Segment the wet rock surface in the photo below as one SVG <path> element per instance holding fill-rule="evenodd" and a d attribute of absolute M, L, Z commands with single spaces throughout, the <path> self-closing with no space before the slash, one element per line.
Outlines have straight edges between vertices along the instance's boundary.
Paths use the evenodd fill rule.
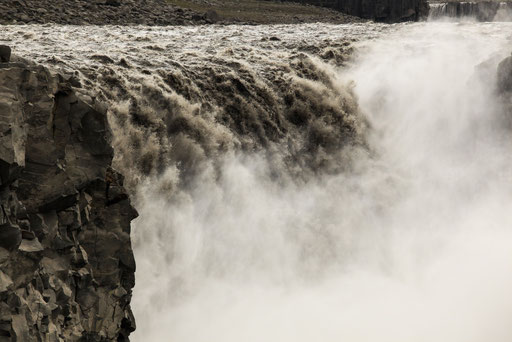
<path fill-rule="evenodd" d="M 13 57 L 12 63 L 3 63 L 0 70 L 0 341 L 126 341 L 136 325 L 130 308 L 131 291 L 134 285 L 135 264 L 130 241 L 130 222 L 137 214 L 130 204 L 122 185 L 122 178 L 110 167 L 113 155 L 106 116 L 78 99 L 68 83 L 44 68 Z"/>

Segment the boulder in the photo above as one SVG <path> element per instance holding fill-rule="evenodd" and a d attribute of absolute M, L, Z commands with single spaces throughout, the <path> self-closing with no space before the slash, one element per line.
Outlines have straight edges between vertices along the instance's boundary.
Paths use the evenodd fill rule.
<path fill-rule="evenodd" d="M 7 63 L 10 61 L 11 53 L 11 48 L 8 46 L 4 45 L 0 45 L 0 63 Z"/>
<path fill-rule="evenodd" d="M 118 0 L 107 0 L 105 3 L 105 5 L 110 6 L 117 7 L 121 6 L 121 2 Z"/>
<path fill-rule="evenodd" d="M 4 248 L 11 251 L 17 249 L 20 244 L 22 239 L 21 230 L 16 226 L 8 222 L 0 225 L 0 247 Z"/>
<path fill-rule="evenodd" d="M 209 20 L 210 22 L 215 23 L 219 21 L 221 19 L 218 13 L 214 10 L 210 9 L 205 14 L 205 19 Z"/>

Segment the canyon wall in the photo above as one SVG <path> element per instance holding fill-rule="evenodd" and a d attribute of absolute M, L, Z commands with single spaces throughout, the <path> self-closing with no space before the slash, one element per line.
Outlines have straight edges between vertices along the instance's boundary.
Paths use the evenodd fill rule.
<path fill-rule="evenodd" d="M 123 177 L 110 167 L 113 155 L 106 114 L 92 108 L 77 98 L 67 81 L 62 77 L 51 74 L 47 69 L 20 60 L 9 62 L 8 47 L 3 47 L 0 52 L 0 182 L 0 341 L 126 341 L 136 325 L 130 308 L 131 291 L 134 285 L 135 264 L 130 241 L 130 221 L 137 216 L 122 186 Z"/>
<path fill-rule="evenodd" d="M 428 16 L 429 8 L 428 4 L 426 0 L 300 0 L 297 2 L 332 8 L 347 14 L 357 16 L 362 18 L 374 20 L 380 22 L 390 22 L 415 21 Z"/>

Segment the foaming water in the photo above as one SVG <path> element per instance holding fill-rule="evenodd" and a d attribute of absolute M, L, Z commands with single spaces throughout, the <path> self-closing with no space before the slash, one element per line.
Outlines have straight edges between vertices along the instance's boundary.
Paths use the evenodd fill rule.
<path fill-rule="evenodd" d="M 272 179 L 267 160 L 258 156 L 227 156 L 222 166 L 222 177 L 212 180 L 207 175 L 174 203 L 154 196 L 158 181 L 141 187 L 140 218 L 135 225 L 140 237 L 137 257 L 139 270 L 134 305 L 139 319 L 138 340 L 165 341 L 343 341 L 510 341 L 512 334 L 508 320 L 512 311 L 512 281 L 510 252 L 512 245 L 510 205 L 512 197 L 510 137 L 494 87 L 495 64 L 486 70 L 480 63 L 505 57 L 511 50 L 509 30 L 512 26 L 489 24 L 421 24 L 404 27 L 380 40 L 360 43 L 356 62 L 342 77 L 355 82 L 355 92 L 370 123 L 369 153 L 355 152 L 352 170 L 340 174 L 316 177 L 303 184 Z"/>
<path fill-rule="evenodd" d="M 4 36 L 20 54 L 66 72 L 78 71 L 84 96 L 96 96 L 109 105 L 118 166 L 133 179 L 133 198 L 140 215 L 132 229 L 138 271 L 132 304 L 138 325 L 134 341 L 240 342 L 261 341 L 480 342 L 484 341 L 511 342 L 512 330 L 508 321 L 512 311 L 512 230 L 512 173 L 510 119 L 495 91 L 496 64 L 512 51 L 510 23 L 424 23 L 390 26 L 367 24 L 348 26 L 325 25 L 173 28 L 23 27 L 29 35 L 21 38 L 17 27 L 7 27 Z M 146 172 L 135 163 L 150 151 L 162 159 Z M 233 110 L 232 99 L 243 95 L 244 102 Z M 355 49 L 350 59 L 344 56 L 348 47 Z M 252 121 L 245 128 L 232 124 L 238 122 Z M 52 57 L 46 51 L 59 42 Z M 286 111 L 300 102 L 302 110 Z"/>
<path fill-rule="evenodd" d="M 274 173 L 305 177 L 321 169 L 334 172 L 345 167 L 340 147 L 362 144 L 365 124 L 358 112 L 357 103 L 349 85 L 339 79 L 339 68 L 350 63 L 354 42 L 377 37 L 394 28 L 390 26 L 369 24 L 341 25 L 310 24 L 301 26 L 285 25 L 246 27 L 240 26 L 154 27 L 6 26 L 1 39 L 14 47 L 14 52 L 56 69 L 81 88 L 75 89 L 83 99 L 100 111 L 108 110 L 109 120 L 114 131 L 115 165 L 127 175 L 127 185 L 131 190 L 145 177 L 156 177 L 169 167 L 176 167 L 180 173 L 179 183 L 190 180 L 209 163 L 214 163 L 227 152 L 264 150 L 285 165 L 287 170 L 275 163 Z"/>

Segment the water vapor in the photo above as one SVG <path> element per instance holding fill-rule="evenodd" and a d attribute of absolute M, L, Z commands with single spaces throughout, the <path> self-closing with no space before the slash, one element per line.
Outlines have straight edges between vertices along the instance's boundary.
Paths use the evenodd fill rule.
<path fill-rule="evenodd" d="M 495 92 L 495 61 L 509 54 L 510 46 L 502 28 L 475 24 L 424 24 L 406 27 L 380 40 L 360 43 L 355 65 L 339 77 L 355 82 L 355 91 L 363 112 L 371 127 L 367 133 L 368 147 L 345 150 L 352 164 L 348 171 L 301 180 L 275 178 L 269 171 L 276 167 L 262 154 L 235 153 L 222 158 L 220 178 L 205 170 L 196 183 L 172 199 L 157 194 L 161 177 L 140 187 L 138 207 L 142 215 L 136 223 L 137 238 L 138 282 L 133 303 L 140 321 L 136 339 L 158 341 L 420 341 L 510 341 L 512 334 L 508 320 L 512 311 L 510 251 L 512 247 L 510 204 L 512 193 L 509 129 L 501 123 L 506 115 Z"/>

